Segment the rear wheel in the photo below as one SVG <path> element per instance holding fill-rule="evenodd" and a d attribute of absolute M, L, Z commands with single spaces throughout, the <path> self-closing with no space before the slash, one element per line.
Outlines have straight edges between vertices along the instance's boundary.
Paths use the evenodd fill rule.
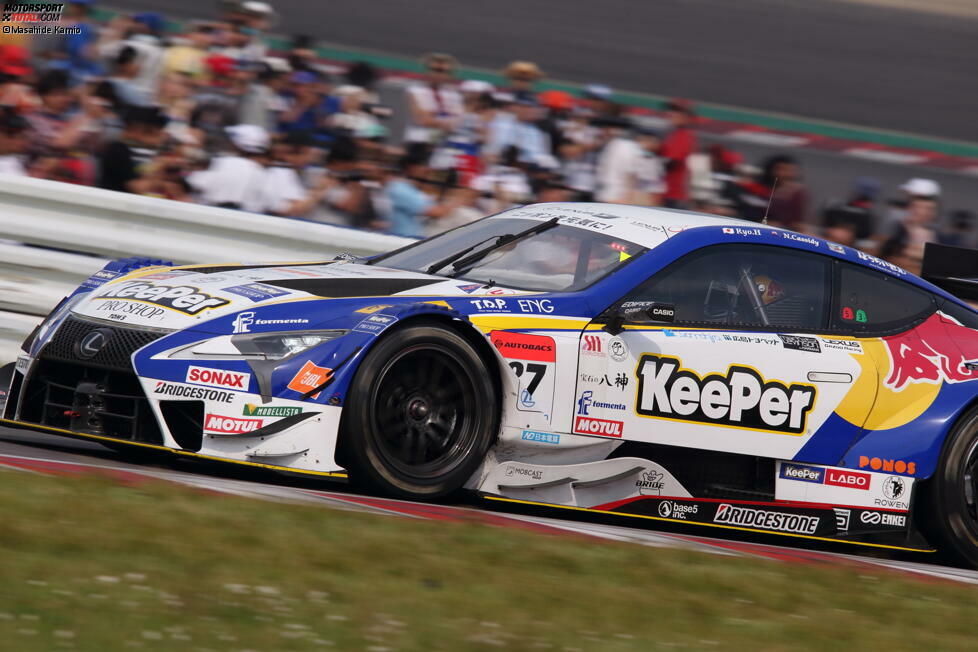
<path fill-rule="evenodd" d="M 963 416 L 955 425 L 949 435 L 936 472 L 923 489 L 922 500 L 917 507 L 923 529 L 944 554 L 954 561 L 978 568 L 978 408 L 974 408 Z"/>
<path fill-rule="evenodd" d="M 485 362 L 468 342 L 455 332 L 436 325 L 422 324 L 395 331 L 373 347 L 359 368 L 345 403 L 342 436 L 342 454 L 353 481 L 368 488 L 388 494 L 415 499 L 429 499 L 443 496 L 462 487 L 478 466 L 495 438 L 498 425 L 498 404 L 495 388 Z"/>

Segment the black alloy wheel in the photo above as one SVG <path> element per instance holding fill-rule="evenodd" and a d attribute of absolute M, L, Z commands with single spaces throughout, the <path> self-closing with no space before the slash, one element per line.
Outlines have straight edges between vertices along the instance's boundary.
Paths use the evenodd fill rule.
<path fill-rule="evenodd" d="M 341 454 L 354 482 L 386 494 L 415 499 L 430 499 L 446 495 L 461 488 L 482 461 L 498 430 L 498 404 L 495 387 L 485 362 L 465 339 L 450 329 L 426 322 L 392 332 L 371 349 L 358 370 L 345 403 L 341 439 Z"/>

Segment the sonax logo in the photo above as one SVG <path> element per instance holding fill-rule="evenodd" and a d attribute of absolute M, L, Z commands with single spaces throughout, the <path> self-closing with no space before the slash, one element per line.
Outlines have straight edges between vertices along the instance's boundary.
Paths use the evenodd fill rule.
<path fill-rule="evenodd" d="M 814 386 L 805 384 L 786 385 L 778 381 L 766 381 L 757 371 L 745 366 L 731 365 L 725 375 L 713 373 L 702 378 L 694 372 L 682 368 L 679 358 L 648 354 L 643 354 L 638 367 L 638 413 L 649 417 L 661 417 L 701 423 L 718 424 L 790 434 L 804 433 L 808 413 L 815 404 L 816 390 Z"/>
<path fill-rule="evenodd" d="M 190 366 L 187 371 L 186 382 L 197 384 L 230 389 L 247 390 L 251 375 L 250 373 L 237 372 L 233 371 L 204 368 L 194 366 Z"/>

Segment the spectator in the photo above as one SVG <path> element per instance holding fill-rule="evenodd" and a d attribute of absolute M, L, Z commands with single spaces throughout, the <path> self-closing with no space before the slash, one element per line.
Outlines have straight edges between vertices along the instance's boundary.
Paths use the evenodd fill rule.
<path fill-rule="evenodd" d="M 775 155 L 766 160 L 763 166 L 759 182 L 762 191 L 769 199 L 767 213 L 767 223 L 773 226 L 778 226 L 799 231 L 803 230 L 808 210 L 808 193 L 801 179 L 800 167 L 794 158 L 786 155 Z"/>
<path fill-rule="evenodd" d="M 281 114 L 287 109 L 287 104 L 282 94 L 287 84 L 288 64 L 284 59 L 268 58 L 259 67 L 259 71 L 241 101 L 239 109 L 239 119 L 241 123 L 258 125 L 270 132 L 274 132 L 279 122 Z"/>
<path fill-rule="evenodd" d="M 536 103 L 536 95 L 532 88 L 535 83 L 545 76 L 536 63 L 528 61 L 513 61 L 502 71 L 502 75 L 508 80 L 509 84 L 504 90 L 512 95 L 519 101 Z"/>
<path fill-rule="evenodd" d="M 174 43 L 168 47 L 164 55 L 162 65 L 162 73 L 166 79 L 174 75 L 185 75 L 196 81 L 202 81 L 206 72 L 206 60 L 208 52 L 214 41 L 215 30 L 213 24 L 200 22 L 190 26 L 183 34 L 176 38 Z"/>
<path fill-rule="evenodd" d="M 151 96 L 144 87 L 140 86 L 137 82 L 140 72 L 139 54 L 135 48 L 129 45 L 125 45 L 119 49 L 112 63 L 113 74 L 109 79 L 113 86 L 115 94 L 124 105 L 137 107 L 151 105 Z"/>
<path fill-rule="evenodd" d="M 14 45 L 0 45 L 0 106 L 9 107 L 22 114 L 29 112 L 38 106 L 38 98 L 27 81 L 28 76 L 33 72 L 28 51 L 22 47 Z"/>
<path fill-rule="evenodd" d="M 485 173 L 473 179 L 470 186 L 481 194 L 484 213 L 491 214 L 505 210 L 515 205 L 531 202 L 533 194 L 529 179 L 519 160 L 519 149 L 515 146 L 510 146 L 503 151 L 497 163 L 489 167 Z"/>
<path fill-rule="evenodd" d="M 492 98 L 494 87 L 487 82 L 476 80 L 467 80 L 461 84 L 459 89 L 463 98 L 464 111 L 456 123 L 454 129 L 445 138 L 441 146 L 435 152 L 432 159 L 432 166 L 441 169 L 453 169 L 457 171 L 461 184 L 466 185 L 482 171 L 481 155 L 487 136 L 488 127 L 495 113 L 495 104 Z"/>
<path fill-rule="evenodd" d="M 925 244 L 936 240 L 934 229 L 939 216 L 939 209 L 937 197 L 932 195 L 913 195 L 907 204 L 905 213 L 901 221 L 895 222 L 880 249 L 880 257 L 915 273 L 919 273 Z M 921 188 L 921 184 L 905 190 L 910 191 L 932 190 L 930 188 Z"/>
<path fill-rule="evenodd" d="M 973 241 L 976 220 L 974 212 L 967 210 L 956 210 L 950 213 L 947 228 L 937 234 L 937 240 L 942 244 L 961 247 L 969 247 Z"/>
<path fill-rule="evenodd" d="M 64 34 L 50 35 L 43 40 L 43 49 L 39 53 L 42 58 L 47 60 L 47 69 L 65 70 L 70 80 L 77 83 L 102 74 L 104 70 L 98 59 L 99 55 L 97 47 L 101 32 L 91 16 L 95 0 L 69 0 L 64 11 L 63 25 L 67 28 Z"/>
<path fill-rule="evenodd" d="M 292 74 L 290 87 L 287 93 L 286 107 L 279 116 L 279 129 L 284 132 L 302 132 L 311 134 L 316 141 L 322 144 L 330 142 L 331 138 L 323 132 L 327 118 L 339 109 L 339 100 L 329 95 L 330 85 L 318 72 L 306 71 L 299 71 Z"/>
<path fill-rule="evenodd" d="M 457 122 L 464 112 L 464 107 L 461 96 L 452 83 L 458 60 L 450 55 L 439 53 L 425 55 L 422 62 L 426 70 L 426 77 L 424 82 L 411 85 L 406 89 L 409 115 L 404 137 L 407 144 L 435 144 L 454 129 Z"/>
<path fill-rule="evenodd" d="M 285 137 L 283 141 L 272 146 L 271 162 L 261 183 L 263 212 L 274 215 L 297 217 L 309 214 L 324 198 L 335 180 L 324 174 L 315 188 L 307 189 L 299 172 L 307 168 L 322 151 L 312 146 L 312 141 L 306 134 L 292 133 Z"/>
<path fill-rule="evenodd" d="M 823 212 L 822 223 L 825 238 L 854 247 L 861 241 L 868 240 L 872 235 L 878 220 L 872 209 L 881 185 L 875 178 L 860 178 L 854 183 L 851 196 L 846 202 L 830 204 Z"/>
<path fill-rule="evenodd" d="M 665 179 L 666 189 L 664 195 L 664 205 L 673 208 L 685 208 L 689 199 L 687 158 L 697 149 L 696 138 L 691 126 L 694 113 L 691 105 L 687 100 L 673 99 L 666 106 L 666 117 L 673 126 L 662 142 L 660 153 L 666 170 Z"/>
<path fill-rule="evenodd" d="M 216 157 L 207 169 L 192 173 L 187 180 L 190 185 L 198 194 L 202 203 L 214 206 L 257 212 L 263 210 L 262 186 L 265 175 L 263 160 L 269 148 L 269 136 L 265 130 L 255 125 L 235 125 L 226 129 L 232 149 L 224 155 Z"/>
<path fill-rule="evenodd" d="M 655 129 L 636 125 L 634 129 L 634 137 L 624 132 L 613 138 L 601 152 L 597 165 L 597 190 L 596 197 L 599 201 L 615 203 L 649 205 L 660 205 L 662 193 L 666 190 L 662 165 L 656 154 L 661 145 L 661 141 Z"/>
<path fill-rule="evenodd" d="M 5 174 L 19 176 L 27 176 L 27 172 L 22 159 L 28 148 L 27 132 L 28 128 L 26 120 L 10 107 L 4 107 L 0 112 L 0 174 Z"/>
<path fill-rule="evenodd" d="M 437 220 L 451 214 L 457 209 L 465 204 L 467 198 L 463 195 L 449 196 L 444 202 L 438 202 L 423 191 L 429 169 L 425 159 L 407 156 L 400 161 L 399 173 L 387 182 L 385 189 L 387 197 L 390 203 L 389 232 L 395 235 L 414 237 L 423 237 L 425 229 L 425 223 L 427 219 Z"/>
<path fill-rule="evenodd" d="M 100 157 L 100 172 L 97 185 L 103 188 L 124 192 L 142 193 L 147 191 L 148 166 L 157 153 L 162 141 L 167 120 L 156 107 L 133 106 L 126 110 L 124 116 L 124 128 L 118 139 L 108 144 Z"/>
<path fill-rule="evenodd" d="M 489 126 L 489 140 L 486 147 L 487 153 L 492 156 L 511 146 L 516 147 L 519 153 L 519 162 L 549 169 L 556 168 L 558 164 L 552 153 L 550 138 L 537 124 L 541 116 L 540 106 L 533 99 L 515 99 L 510 106 L 510 110 L 497 115 Z"/>

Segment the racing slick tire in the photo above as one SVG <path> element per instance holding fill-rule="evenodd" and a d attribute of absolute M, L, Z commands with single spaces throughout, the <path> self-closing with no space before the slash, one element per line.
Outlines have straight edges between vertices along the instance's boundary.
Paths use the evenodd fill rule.
<path fill-rule="evenodd" d="M 968 411 L 956 422 L 948 436 L 936 472 L 923 488 L 922 499 L 916 510 L 921 516 L 919 524 L 931 543 L 936 545 L 941 553 L 951 561 L 972 567 L 978 567 L 978 406 Z"/>
<path fill-rule="evenodd" d="M 461 335 L 431 322 L 421 322 L 393 331 L 370 350 L 357 371 L 346 400 L 340 438 L 340 460 L 348 470 L 351 482 L 366 489 L 397 497 L 428 501 L 459 490 L 478 467 L 497 435 L 499 416 L 497 391 L 484 359 Z"/>

